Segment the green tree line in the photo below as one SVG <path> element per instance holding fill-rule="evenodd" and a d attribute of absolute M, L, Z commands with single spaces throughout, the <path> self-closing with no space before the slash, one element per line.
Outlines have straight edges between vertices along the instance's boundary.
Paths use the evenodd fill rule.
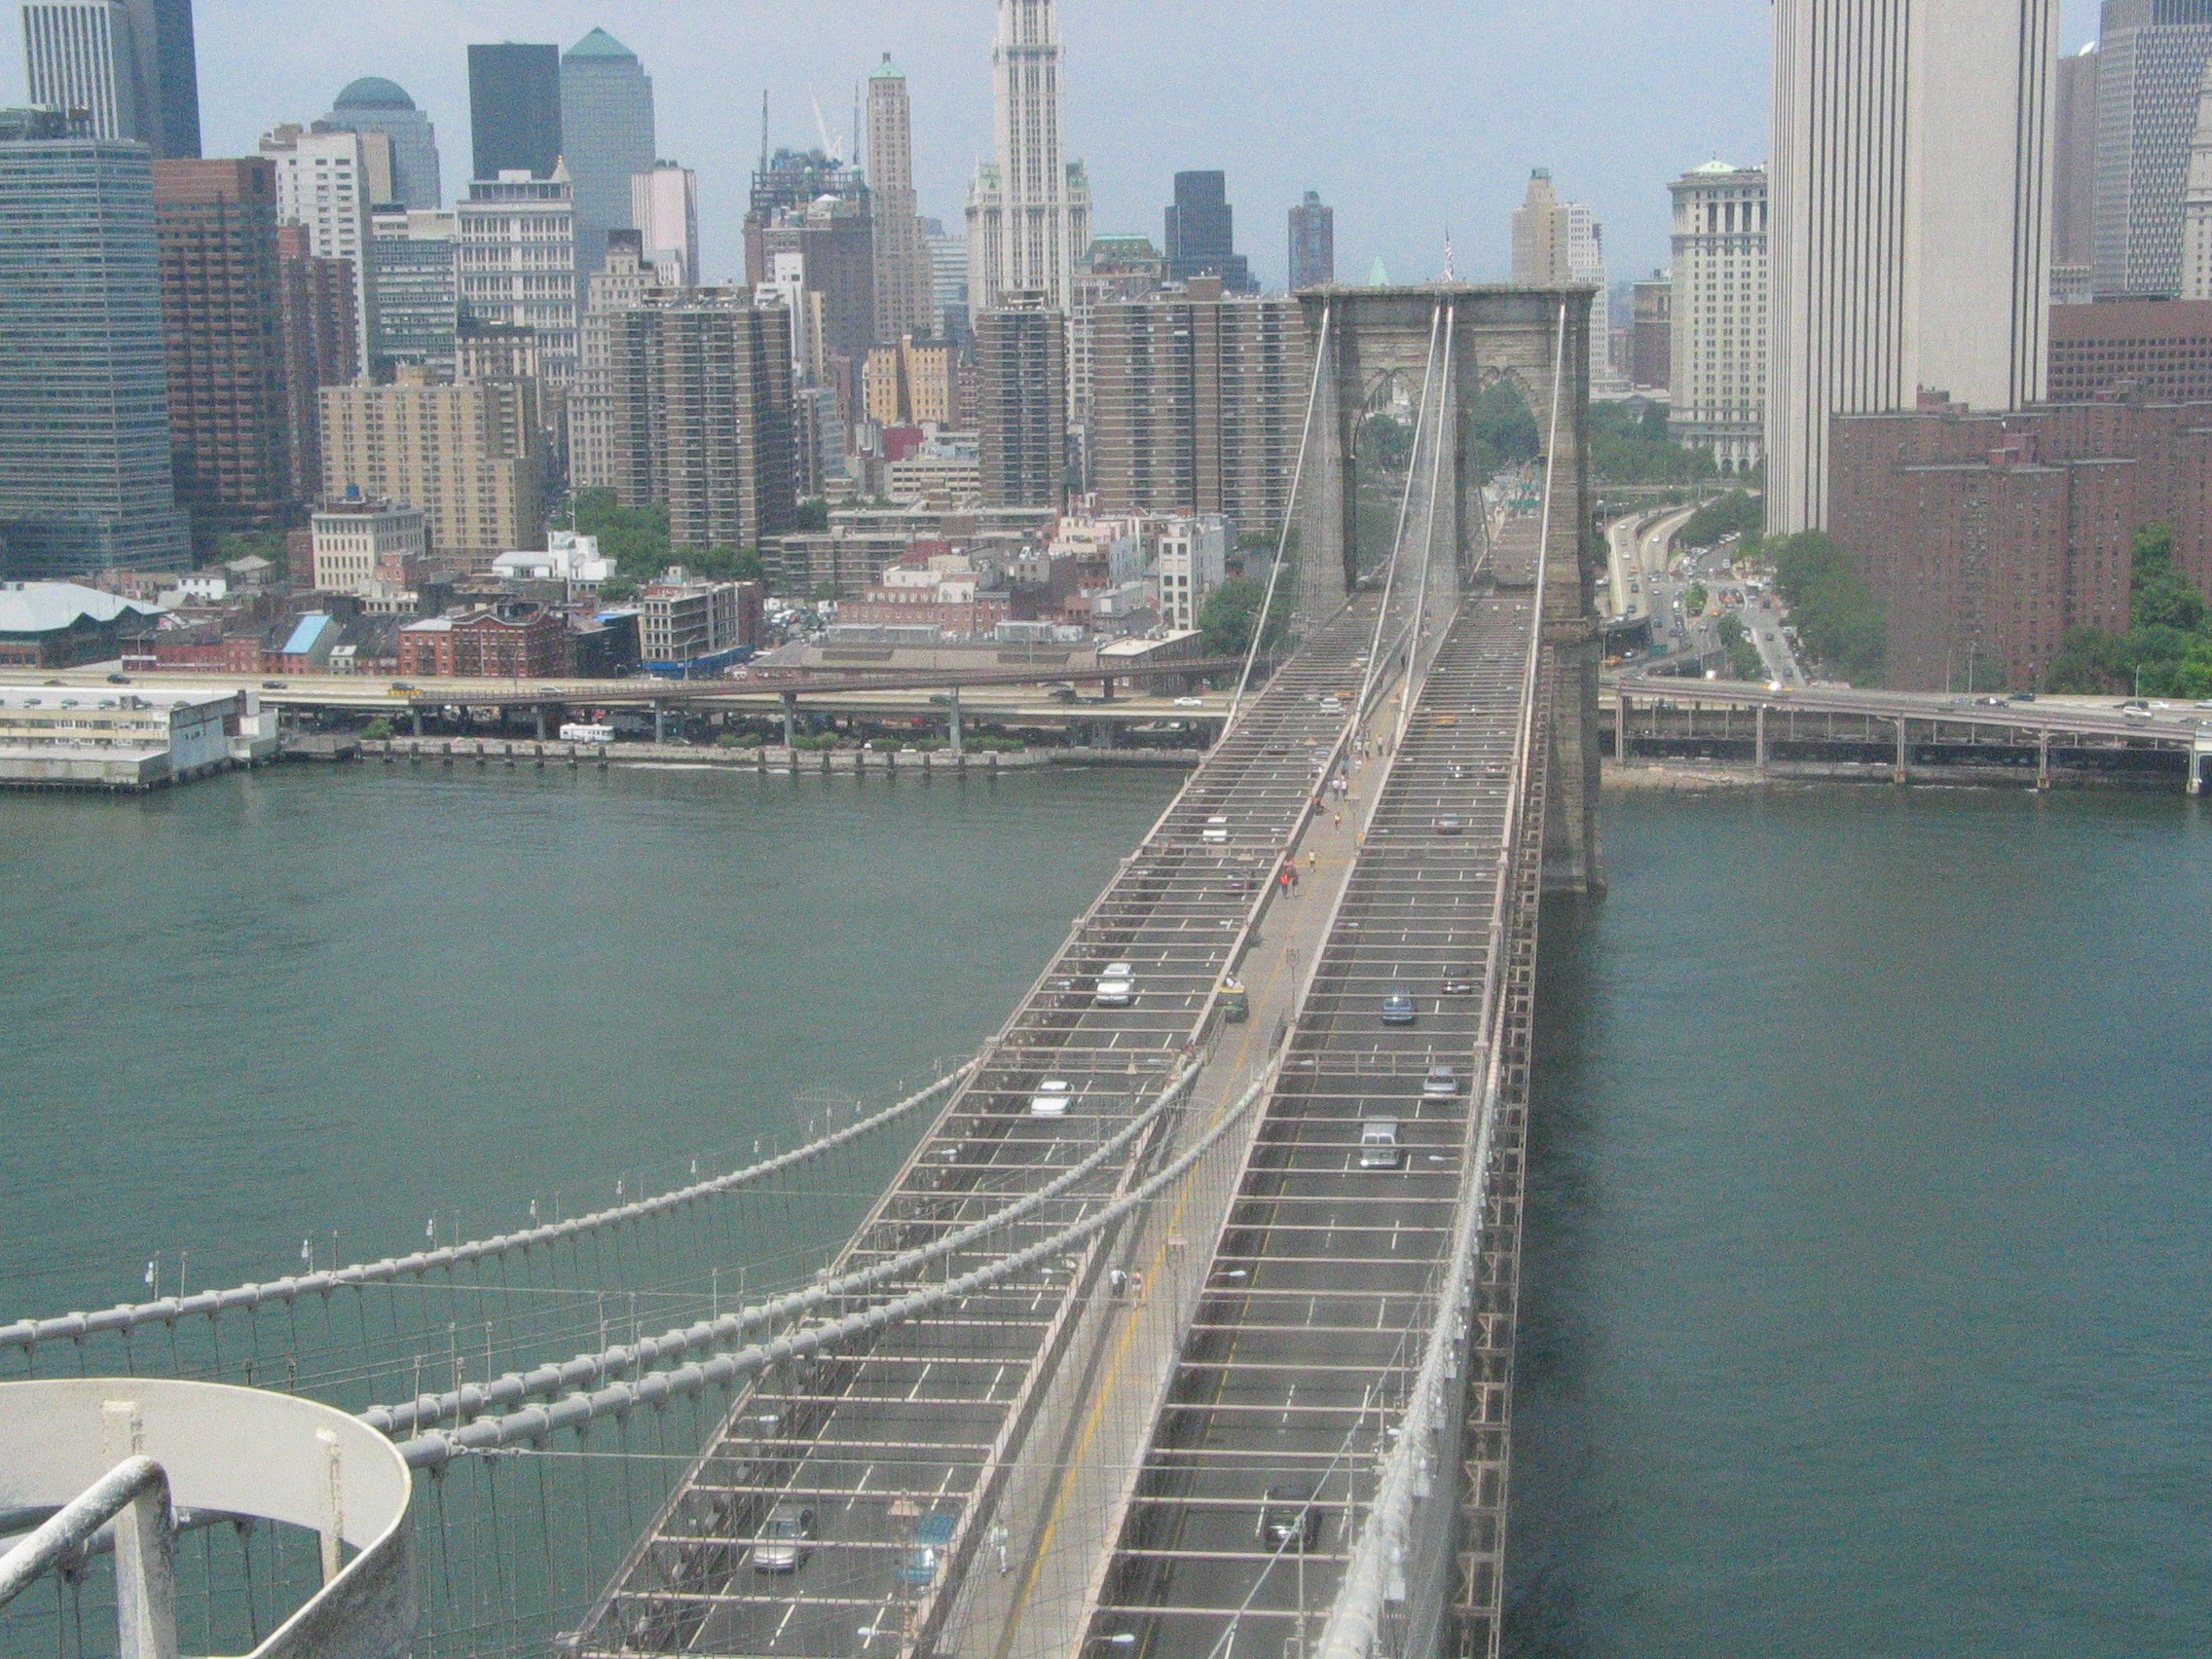
<path fill-rule="evenodd" d="M 2059 655 L 2045 677 L 2045 687 L 2050 691 L 2087 694 L 2137 691 L 2145 695 L 2194 699 L 2212 697 L 2212 623 L 2203 595 L 2174 564 L 2172 527 L 2159 523 L 2138 529 L 2132 542 L 2129 627 L 2118 636 L 2089 626 L 2068 630 Z"/>
<path fill-rule="evenodd" d="M 757 550 L 721 547 L 676 549 L 673 545 L 666 507 L 658 502 L 630 507 L 619 502 L 611 489 L 596 488 L 579 491 L 574 498 L 574 527 L 579 534 L 597 536 L 601 555 L 614 562 L 618 578 L 603 586 L 602 598 L 618 603 L 635 597 L 641 585 L 657 577 L 671 566 L 680 564 L 694 574 L 714 580 L 766 580 L 766 568 Z"/>

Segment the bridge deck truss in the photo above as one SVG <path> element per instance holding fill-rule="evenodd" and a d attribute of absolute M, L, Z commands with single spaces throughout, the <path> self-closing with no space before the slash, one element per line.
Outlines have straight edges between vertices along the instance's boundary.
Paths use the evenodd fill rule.
<path fill-rule="evenodd" d="M 781 1367 L 747 1387 L 566 1650 L 579 1655 L 693 1652 L 833 1656 L 911 1650 L 941 1616 L 936 1592 L 955 1584 L 981 1542 L 975 1534 L 1078 1309 L 1104 1269 L 1106 1239 L 832 1356 Z M 980 1221 L 1061 1177 L 1157 1097 L 1203 1039 L 1219 984 L 1245 940 L 1350 719 L 1339 696 L 1358 686 L 1374 622 L 1371 605 L 1355 603 L 1329 622 L 1284 667 L 1192 779 L 1074 932 L 826 1276 L 841 1275 Z M 1173 1112 L 1050 1201 L 930 1264 L 926 1281 L 941 1284 L 1051 1235 L 1127 1194 L 1161 1159 L 1176 1128 Z M 777 1504 L 811 1509 L 816 1534 L 793 1572 L 756 1571 L 753 1554 Z M 1098 1007 L 1096 981 L 1112 962 L 1132 968 L 1136 995 L 1127 1007 Z M 912 1555 L 931 1516 L 954 1530 L 925 1572 Z M 1033 1116 L 1030 1102 L 1048 1078 L 1069 1085 L 1063 1115 Z M 919 1276 L 877 1285 L 870 1301 L 926 1288 Z M 1227 841 L 1205 838 L 1211 818 L 1226 819 Z M 826 1319 L 860 1308 L 859 1300 L 825 1307 Z"/>
<path fill-rule="evenodd" d="M 1542 812 L 1514 814 L 1515 756 L 1531 649 L 1531 595 L 1524 589 L 1470 600 L 1442 643 L 1411 719 L 1211 1264 L 1208 1290 L 1178 1360 L 1091 1616 L 1084 1653 L 1236 1659 L 1302 1651 L 1320 1634 L 1432 1329 L 1460 1205 L 1471 1197 L 1491 1043 L 1485 1010 L 1526 1014 L 1517 993 L 1531 948 Z M 1311 1492 L 1312 1540 L 1301 1550 L 1261 1535 L 1268 1492 L 1287 1487 Z M 1402 1156 L 1396 1168 L 1361 1167 L 1363 1124 L 1394 1119 Z M 1414 999 L 1413 1024 L 1383 1024 L 1383 998 L 1402 993 Z M 1510 862 L 1508 927 L 1496 932 L 1502 863 Z M 1453 1088 L 1427 1086 L 1435 1065 L 1453 1068 Z M 1540 778 L 1545 745 L 1533 741 L 1530 774 Z"/>

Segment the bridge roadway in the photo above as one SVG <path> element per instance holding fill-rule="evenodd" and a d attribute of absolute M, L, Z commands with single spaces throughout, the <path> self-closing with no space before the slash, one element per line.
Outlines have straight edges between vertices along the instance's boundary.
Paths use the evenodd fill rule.
<path fill-rule="evenodd" d="M 1001 667 L 992 669 L 864 670 L 783 669 L 743 677 L 680 682 L 660 679 L 421 678 L 336 675 L 259 677 L 159 670 L 131 673 L 121 683 L 110 680 L 110 664 L 93 669 L 0 669 L 0 686 L 55 685 L 109 693 L 110 687 L 175 692 L 257 688 L 263 703 L 277 708 L 327 708 L 394 715 L 446 708 L 576 708 L 735 707 L 765 697 L 891 691 L 1101 683 L 1110 691 L 1114 682 L 1206 678 L 1242 672 L 1242 657 L 1209 657 L 1156 663 L 1109 662 Z"/>
<path fill-rule="evenodd" d="M 2187 746 L 2196 737 L 2199 721 L 2212 720 L 2212 711 L 2179 707 L 2152 710 L 2133 716 L 2123 713 L 2117 699 L 2056 696 L 2021 701 L 1991 695 L 1987 702 L 1956 693 L 1859 689 L 1839 686 L 1816 686 L 1783 692 L 1752 682 L 1624 674 L 1610 679 L 1604 689 L 1612 699 L 1676 706 L 1764 708 L 1772 715 L 1829 715 L 1934 723 L 1999 731 L 2110 738 Z"/>
<path fill-rule="evenodd" d="M 1509 857 L 1541 840 L 1540 809 L 1507 847 L 1533 601 L 1525 590 L 1471 600 L 1444 641 L 1390 772 L 1211 1266 L 1205 1293 L 1144 1459 L 1082 1652 L 1179 1659 L 1269 1659 L 1309 1650 L 1336 1595 L 1378 1458 L 1387 1448 L 1437 1312 L 1434 1305 L 1477 1140 L 1494 977 L 1507 972 L 1512 928 L 1494 935 Z M 1310 1492 L 1314 1524 L 1309 1548 L 1262 1536 L 1262 1507 L 1272 1487 Z M 1362 1122 L 1394 1118 L 1403 1149 L 1400 1168 L 1360 1167 Z M 1382 999 L 1397 992 L 1414 999 L 1413 1024 L 1382 1024 Z M 1454 1069 L 1449 1092 L 1424 1086 L 1432 1065 Z M 1445 816 L 1463 822 L 1456 833 L 1438 832 Z"/>
<path fill-rule="evenodd" d="M 651 1652 L 792 1655 L 809 1659 L 893 1653 L 942 1617 L 937 1592 L 953 1590 L 985 1542 L 977 1536 L 1070 1328 L 1100 1288 L 1107 1239 L 819 1362 L 791 1364 L 746 1390 L 567 1650 L 581 1655 Z M 1310 811 L 1325 762 L 1344 739 L 1353 711 L 1327 698 L 1357 691 L 1375 623 L 1371 601 L 1345 609 L 1285 665 L 1192 778 L 1063 946 L 830 1271 L 838 1274 L 948 1235 L 1063 1178 L 1153 1098 L 1199 1044 L 1221 979 L 1247 941 L 1266 890 Z M 938 1284 L 1050 1235 L 1139 1183 L 1169 1138 L 1171 1112 L 1062 1194 L 925 1270 Z M 818 1534 L 791 1572 L 757 1571 L 749 1557 L 777 1504 L 809 1508 Z M 1097 1007 L 1093 991 L 1105 966 L 1130 964 L 1135 993 L 1128 1007 Z M 932 1516 L 953 1530 L 926 1570 L 901 1570 Z M 1069 1085 L 1064 1116 L 1033 1116 L 1030 1102 L 1047 1078 Z M 1227 842 L 1203 838 L 1208 818 L 1226 818 Z M 885 1300 L 920 1288 L 918 1278 L 882 1286 Z"/>

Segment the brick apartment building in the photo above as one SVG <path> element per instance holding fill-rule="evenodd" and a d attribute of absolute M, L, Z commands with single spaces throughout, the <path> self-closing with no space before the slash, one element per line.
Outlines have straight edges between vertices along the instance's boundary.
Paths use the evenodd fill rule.
<path fill-rule="evenodd" d="M 2201 590 L 2212 591 L 2212 402 L 2100 401 L 2046 405 L 2011 414 L 1977 414 L 1927 392 L 1916 411 L 1835 417 L 1830 444 L 1830 531 L 1887 607 L 1889 685 L 1929 689 L 1965 684 L 1968 668 L 2016 688 L 2034 685 L 2055 657 L 2067 629 L 2085 625 L 2116 632 L 2128 626 L 2131 544 L 2137 529 L 2160 521 L 2174 528 L 2176 564 Z"/>
<path fill-rule="evenodd" d="M 2050 309 L 2048 399 L 2053 403 L 2081 402 L 2124 389 L 2146 398 L 2178 402 L 2212 400 L 2212 301 L 2111 300 L 2087 304 L 2054 306 Z"/>
<path fill-rule="evenodd" d="M 219 530 L 280 524 L 297 501 L 287 411 L 287 372 L 280 305 L 276 177 L 271 162 L 254 160 L 163 160 L 153 166 L 156 233 L 160 255 L 163 328 L 176 496 L 204 543 Z"/>

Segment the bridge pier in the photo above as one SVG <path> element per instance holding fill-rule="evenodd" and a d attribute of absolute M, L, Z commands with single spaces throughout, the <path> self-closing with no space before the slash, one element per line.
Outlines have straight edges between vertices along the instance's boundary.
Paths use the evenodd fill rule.
<path fill-rule="evenodd" d="M 1762 704 L 1755 709 L 1755 727 L 1754 750 L 1755 768 L 1759 775 L 1765 776 L 1769 770 L 1768 708 Z"/>
<path fill-rule="evenodd" d="M 654 736 L 653 741 L 657 746 L 666 742 L 666 711 L 663 703 L 656 699 L 651 704 Z"/>
<path fill-rule="evenodd" d="M 781 694 L 782 712 L 785 747 L 789 750 L 795 749 L 797 696 L 795 692 L 786 691 Z"/>
<path fill-rule="evenodd" d="M 1900 717 L 1894 719 L 1895 733 L 1895 756 L 1893 771 L 1893 782 L 1899 786 L 1909 783 L 1909 748 L 1907 740 L 1907 720 Z"/>
<path fill-rule="evenodd" d="M 422 713 L 420 708 L 411 707 L 409 711 L 411 725 L 412 735 L 418 739 L 423 736 L 423 727 Z"/>
<path fill-rule="evenodd" d="M 950 688 L 948 700 L 948 722 L 950 751 L 956 758 L 964 755 L 964 738 L 960 687 L 956 684 Z"/>
<path fill-rule="evenodd" d="M 535 740 L 541 744 L 548 739 L 547 720 L 547 712 L 545 706 L 539 705 L 535 708 Z"/>
<path fill-rule="evenodd" d="M 1616 763 L 1626 766 L 1629 756 L 1629 726 L 1631 716 L 1631 699 L 1625 691 L 1618 692 L 1614 753 Z"/>
<path fill-rule="evenodd" d="M 2051 788 L 2050 748 L 2051 734 L 2048 728 L 2043 728 L 2038 733 L 2038 755 L 2036 788 L 2039 792 L 2046 792 Z"/>

